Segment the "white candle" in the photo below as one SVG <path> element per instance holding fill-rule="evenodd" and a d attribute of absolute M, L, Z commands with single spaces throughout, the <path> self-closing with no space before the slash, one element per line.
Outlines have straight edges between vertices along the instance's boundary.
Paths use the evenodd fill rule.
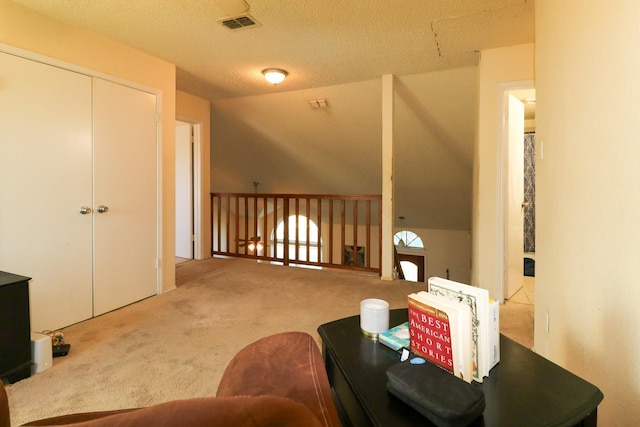
<path fill-rule="evenodd" d="M 360 324 L 362 332 L 366 335 L 376 337 L 380 333 L 389 329 L 389 303 L 383 300 L 374 298 L 361 300 L 360 309 Z"/>

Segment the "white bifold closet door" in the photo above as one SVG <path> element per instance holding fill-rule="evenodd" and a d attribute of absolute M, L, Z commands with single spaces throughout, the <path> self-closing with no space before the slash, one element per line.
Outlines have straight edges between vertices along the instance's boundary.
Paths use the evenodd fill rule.
<path fill-rule="evenodd" d="M 100 79 L 94 78 L 93 90 L 94 148 L 94 315 L 98 315 L 155 294 L 157 290 L 157 219 L 158 213 L 156 113 L 156 95 Z"/>
<path fill-rule="evenodd" d="M 75 72 L 0 52 L 0 270 L 31 277 L 30 288 L 31 330 L 59 329 L 157 293 L 157 147 L 155 113 L 155 95 Z M 102 213 L 98 213 L 100 204 L 106 207 Z"/>
<path fill-rule="evenodd" d="M 30 277 L 30 305 L 32 330 L 54 329 L 92 317 L 92 215 L 79 213 L 82 206 L 91 208 L 92 186 L 92 157 L 91 77 L 0 52 L 0 170 L 0 270 Z"/>

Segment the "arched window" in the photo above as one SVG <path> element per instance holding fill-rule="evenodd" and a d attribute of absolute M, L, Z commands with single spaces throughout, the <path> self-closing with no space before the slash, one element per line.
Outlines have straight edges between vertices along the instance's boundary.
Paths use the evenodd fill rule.
<path fill-rule="evenodd" d="M 288 219 L 288 242 L 289 260 L 296 261 L 294 260 L 304 261 L 321 262 L 322 254 L 320 248 L 320 239 L 317 226 L 314 221 L 303 215 L 298 215 L 297 226 L 296 225 L 296 215 L 291 215 Z M 284 258 L 285 232 L 285 225 L 284 220 L 280 220 L 275 230 L 274 243 L 273 247 L 275 252 L 271 255 L 280 258 Z M 298 234 L 297 236 L 298 250 L 296 257 L 296 228 Z"/>
<path fill-rule="evenodd" d="M 394 238 L 394 244 L 401 247 L 424 248 L 423 241 L 418 235 L 411 231 L 407 230 L 402 230 L 395 233 Z"/>

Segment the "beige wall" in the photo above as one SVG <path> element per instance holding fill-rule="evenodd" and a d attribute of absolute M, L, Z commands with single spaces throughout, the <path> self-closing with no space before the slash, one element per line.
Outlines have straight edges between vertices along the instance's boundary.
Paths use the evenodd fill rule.
<path fill-rule="evenodd" d="M 599 410 L 599 426 L 636 426 L 640 417 L 640 327 L 640 291 L 638 275 L 640 196 L 636 186 L 640 179 L 640 133 L 639 84 L 640 64 L 637 2 L 629 0 L 604 5 L 600 2 L 536 0 L 536 82 L 537 100 L 536 219 L 537 223 L 535 347 L 539 353 L 590 381 L 603 391 L 605 398 Z M 549 333 L 545 328 L 547 312 L 549 316 Z"/>
<path fill-rule="evenodd" d="M 525 44 L 516 46 L 482 51 L 479 69 L 479 100 L 478 131 L 476 139 L 474 161 L 474 178 L 472 230 L 472 272 L 471 281 L 473 285 L 488 289 L 492 298 L 500 299 L 501 263 L 498 258 L 502 235 L 502 225 L 498 222 L 501 192 L 499 188 L 500 150 L 499 140 L 500 136 L 500 83 L 534 80 L 534 44 Z"/>
<path fill-rule="evenodd" d="M 425 255 L 427 259 L 425 274 L 425 279 L 435 276 L 446 278 L 449 269 L 449 279 L 464 283 L 469 283 L 471 274 L 470 269 L 471 235 L 470 231 L 458 230 L 426 229 L 413 229 L 409 230 L 417 234 L 423 240 L 424 250 L 405 248 L 398 248 L 398 252 L 408 254 Z M 394 234 L 401 230 L 401 228 L 395 228 Z"/>
<path fill-rule="evenodd" d="M 23 49 L 141 85 L 162 91 L 162 261 L 161 259 L 163 289 L 175 288 L 175 203 L 174 192 L 175 110 L 175 66 L 171 64 L 93 33 L 70 26 L 33 12 L 29 9 L 5 0 L 0 0 L 0 43 Z"/>
<path fill-rule="evenodd" d="M 458 230 L 437 230 L 429 229 L 427 230 L 418 230 L 417 233 L 422 237 L 428 254 L 427 267 L 427 277 L 436 276 L 445 278 L 449 269 L 449 279 L 464 283 L 470 283 L 470 275 L 471 235 L 470 231 Z"/>
<path fill-rule="evenodd" d="M 202 226 L 201 235 L 201 259 L 208 258 L 211 256 L 211 223 L 210 219 L 211 211 L 210 194 L 211 190 L 210 183 L 211 168 L 210 163 L 210 143 L 211 139 L 210 122 L 210 103 L 206 100 L 185 92 L 177 91 L 176 96 L 176 117 L 180 120 L 201 125 L 201 151 L 200 155 L 201 165 L 201 189 L 200 193 L 201 201 L 201 209 L 200 213 Z"/>

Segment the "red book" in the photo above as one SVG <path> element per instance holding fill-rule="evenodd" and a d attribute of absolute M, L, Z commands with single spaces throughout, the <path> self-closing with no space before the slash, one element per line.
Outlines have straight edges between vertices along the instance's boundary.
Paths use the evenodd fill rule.
<path fill-rule="evenodd" d="M 470 383 L 473 375 L 471 345 L 471 316 L 469 306 L 449 299 L 424 292 L 408 295 L 408 315 L 411 351 L 457 376 Z"/>

